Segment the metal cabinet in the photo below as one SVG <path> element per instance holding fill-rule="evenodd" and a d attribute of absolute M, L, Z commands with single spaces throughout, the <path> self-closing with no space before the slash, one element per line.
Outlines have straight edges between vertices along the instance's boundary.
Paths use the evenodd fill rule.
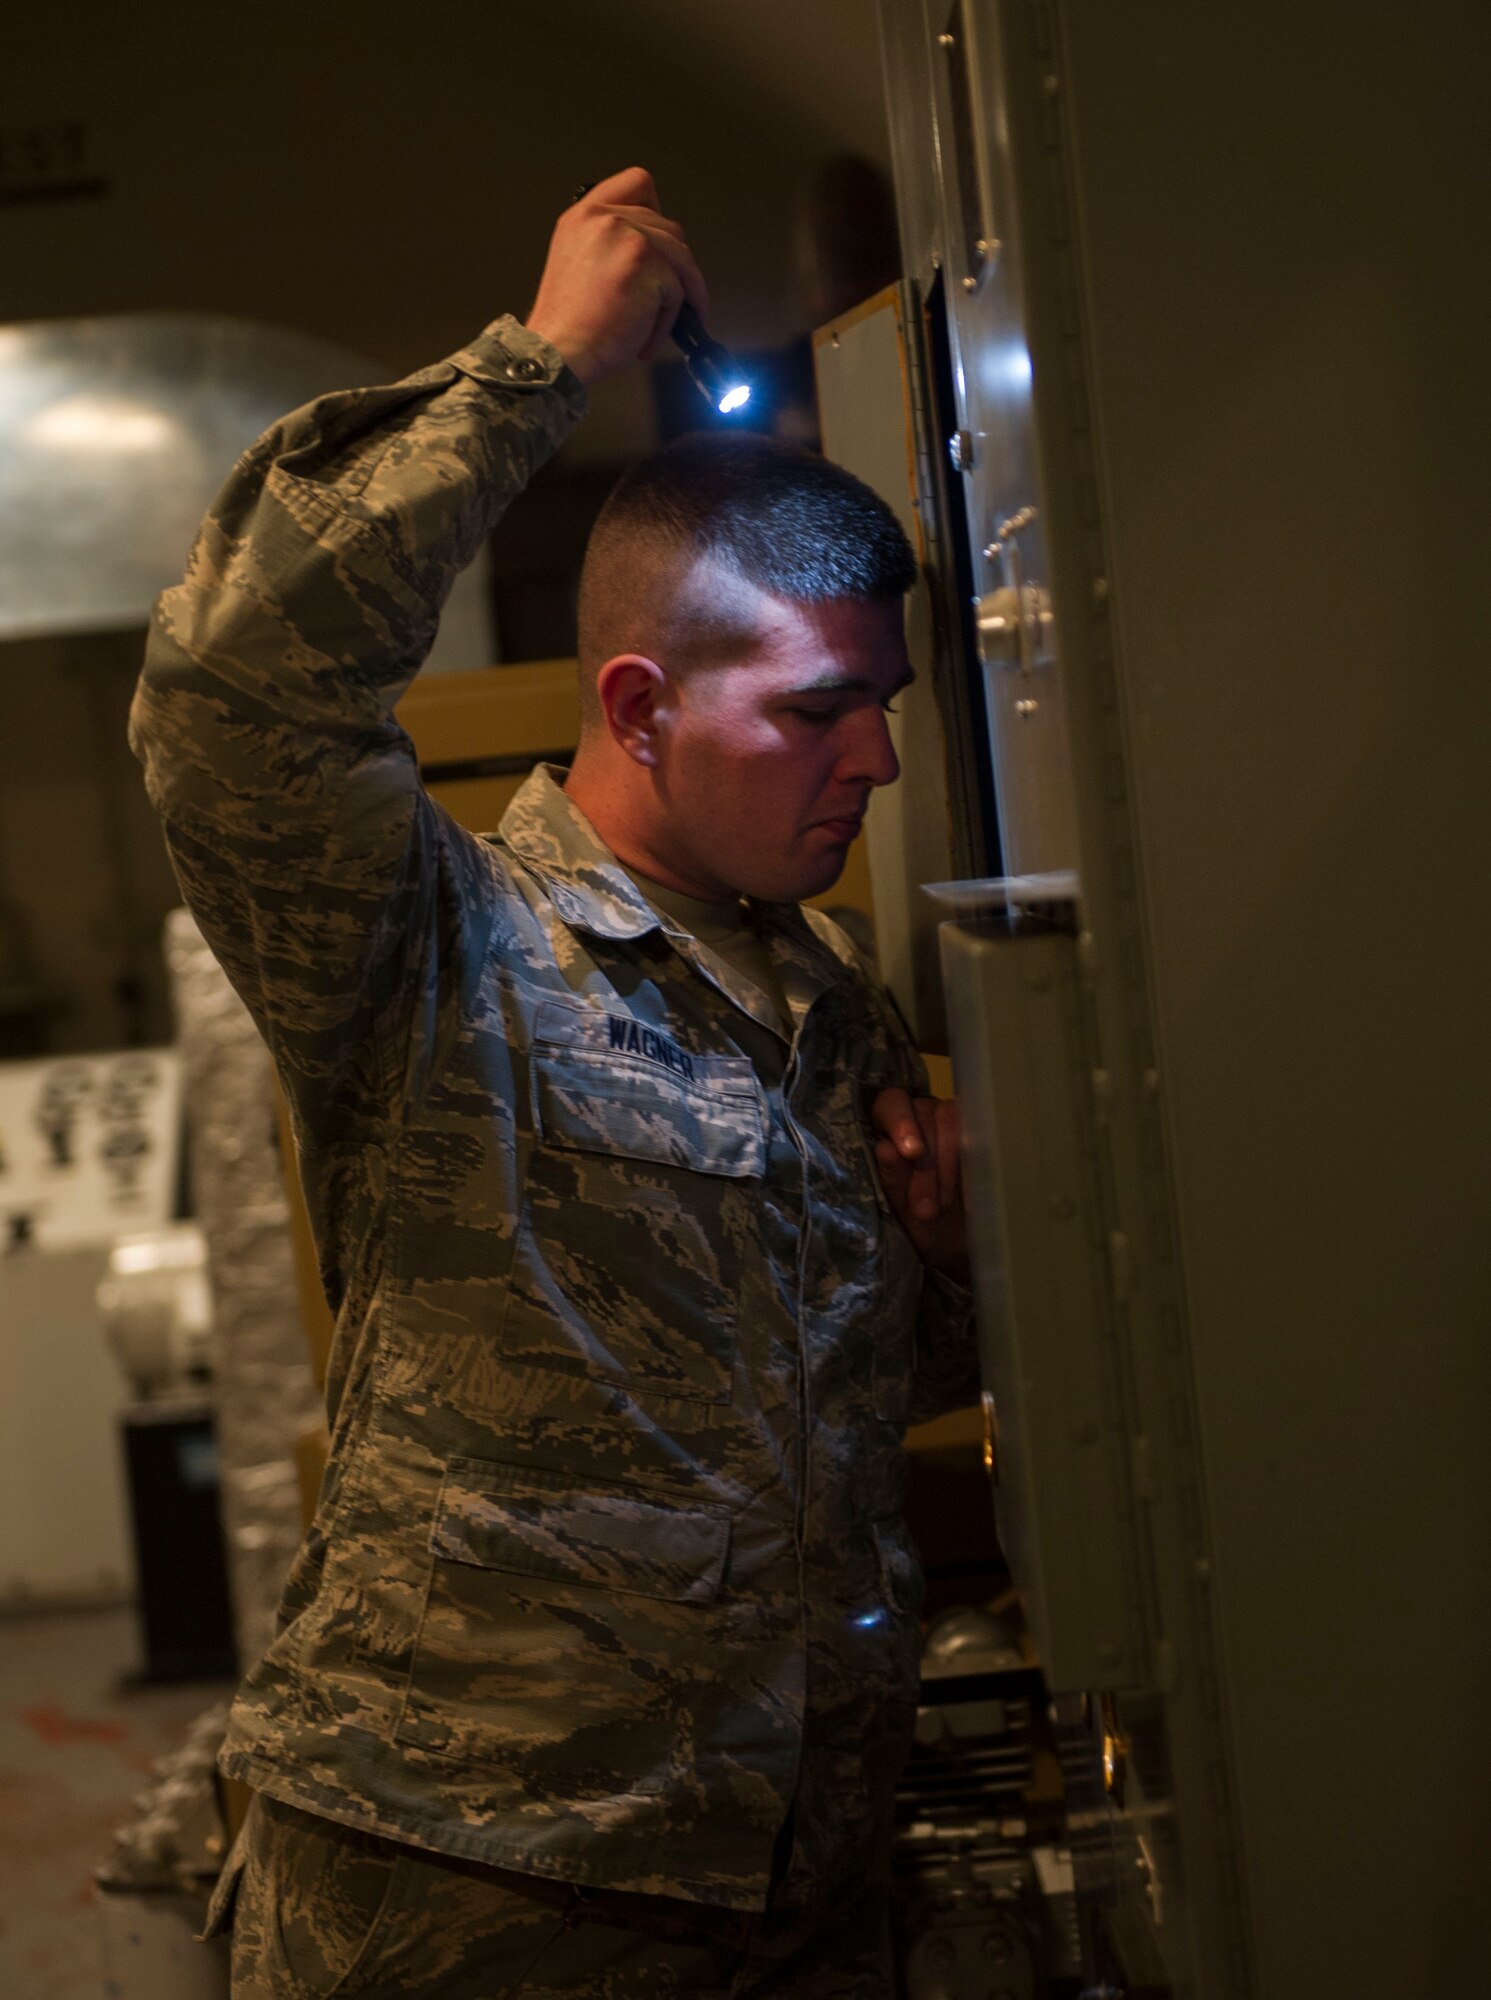
<path fill-rule="evenodd" d="M 1485 21 L 1461 0 L 1427 20 L 1268 8 L 1237 21 L 1166 0 L 1118 10 L 1075 0 L 881 0 L 906 285 L 917 305 L 934 467 L 921 474 L 938 624 L 949 843 L 957 874 L 1001 880 L 947 919 L 942 960 L 953 1066 L 968 1117 L 986 1377 L 998 1411 L 1001 1523 L 1056 1699 L 1079 1704 L 1102 1750 L 1109 1869 L 1087 1882 L 1086 1977 L 1113 1990 L 1294 2000 L 1338 1990 L 1390 2000 L 1468 1990 L 1478 1973 L 1491 1717 L 1480 1691 L 1491 1649 L 1491 1454 L 1485 1453 L 1491 1086 L 1481 1014 L 1480 859 L 1491 844 L 1480 750 L 1491 735 L 1484 397 L 1465 290 L 1491 187 L 1470 92 Z"/>

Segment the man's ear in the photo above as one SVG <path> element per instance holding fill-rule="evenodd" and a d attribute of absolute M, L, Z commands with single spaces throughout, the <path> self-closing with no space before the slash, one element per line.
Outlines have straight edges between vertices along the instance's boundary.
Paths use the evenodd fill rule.
<path fill-rule="evenodd" d="M 637 654 L 622 654 L 606 662 L 597 674 L 597 693 L 612 740 L 637 763 L 651 768 L 658 762 L 660 725 L 667 713 L 671 690 L 666 672 L 656 662 Z"/>

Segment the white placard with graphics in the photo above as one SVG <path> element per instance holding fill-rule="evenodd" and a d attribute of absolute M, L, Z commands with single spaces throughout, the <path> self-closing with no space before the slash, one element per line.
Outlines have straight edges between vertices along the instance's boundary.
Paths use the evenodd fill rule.
<path fill-rule="evenodd" d="M 0 1254 L 20 1249 L 69 1250 L 110 1241 L 119 1234 L 159 1228 L 172 1219 L 180 1145 L 180 1077 L 176 1051 L 154 1048 L 0 1064 Z"/>

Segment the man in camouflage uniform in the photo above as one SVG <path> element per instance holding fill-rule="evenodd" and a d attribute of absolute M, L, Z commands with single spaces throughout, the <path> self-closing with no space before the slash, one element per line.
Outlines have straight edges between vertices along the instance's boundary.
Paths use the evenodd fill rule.
<path fill-rule="evenodd" d="M 582 743 L 572 772 L 536 771 L 490 838 L 467 836 L 427 798 L 391 709 L 429 647 L 449 583 L 584 408 L 585 386 L 658 345 L 684 296 L 708 306 L 696 267 L 642 172 L 605 181 L 560 221 L 528 325 L 501 319 L 463 352 L 394 386 L 329 396 L 278 424 L 240 462 L 157 616 L 131 727 L 187 899 L 275 1052 L 337 1327 L 328 1388 L 332 1454 L 314 1525 L 288 1582 L 280 1634 L 236 1700 L 222 1763 L 258 1793 L 210 1921 L 234 1924 L 236 1995 L 830 1994 L 887 2000 L 887 1823 L 917 1691 L 919 1572 L 900 1519 L 903 1426 L 973 1387 L 952 1107 L 933 1105 L 897 1017 L 841 932 L 796 902 L 835 880 L 872 788 L 897 774 L 882 710 L 909 676 L 899 616 L 912 558 L 888 509 L 837 468 L 761 439 L 684 444 L 624 481 L 593 536 L 581 596 Z"/>

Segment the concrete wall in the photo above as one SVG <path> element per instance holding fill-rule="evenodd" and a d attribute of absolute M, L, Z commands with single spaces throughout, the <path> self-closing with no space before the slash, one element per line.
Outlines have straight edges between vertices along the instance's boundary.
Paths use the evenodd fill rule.
<path fill-rule="evenodd" d="M 225 10 L 161 0 L 144 12 L 86 0 L 10 9 L 0 44 L 0 322 L 148 311 L 202 311 L 292 327 L 387 360 L 390 376 L 449 352 L 502 310 L 527 310 L 553 218 L 578 184 L 634 162 L 653 169 L 665 206 L 684 221 L 713 288 L 715 332 L 740 348 L 783 345 L 808 327 L 807 290 L 793 263 L 797 190 L 825 156 L 848 151 L 884 158 L 884 115 L 872 0 L 754 0 L 742 9 L 685 0 L 546 0 L 542 7 L 459 0 L 428 10 L 265 1 Z M 130 1017 L 114 989 L 131 962 L 143 984 L 146 1037 L 164 1032 L 158 920 L 175 892 L 120 732 L 141 635 L 0 647 L 0 891 L 29 921 L 41 980 L 67 996 L 47 1035 L 51 1048 L 107 1047 L 126 1038 Z M 651 445 L 654 404 L 639 369 L 599 391 L 563 462 L 615 464 Z M 119 762 L 112 804 L 99 772 Z"/>
<path fill-rule="evenodd" d="M 719 336 L 745 347 L 780 344 L 806 327 L 791 251 L 793 200 L 806 173 L 828 152 L 885 153 L 880 74 L 871 0 L 755 0 L 743 9 L 683 0 L 546 0 L 542 7 L 459 0 L 427 12 L 385 6 L 294 5 L 282 0 L 223 10 L 163 0 L 144 13 L 88 0 L 12 12 L 0 75 L 0 320 L 135 310 L 202 310 L 291 325 L 411 368 L 452 349 L 497 313 L 529 305 L 552 218 L 578 184 L 637 161 L 653 169 L 665 206 L 685 222 L 713 288 Z M 646 410 L 634 381 L 602 395 L 582 447 L 597 456 L 624 453 Z M 42 181 L 107 185 L 95 195 L 17 200 Z"/>

